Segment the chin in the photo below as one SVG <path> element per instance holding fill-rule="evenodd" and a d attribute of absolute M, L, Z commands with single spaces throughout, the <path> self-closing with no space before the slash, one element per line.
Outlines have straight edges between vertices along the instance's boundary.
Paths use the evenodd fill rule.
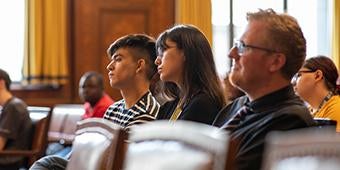
<path fill-rule="evenodd" d="M 161 75 L 160 75 L 160 80 L 164 81 L 168 81 L 169 80 L 165 77 L 167 76 Z"/>

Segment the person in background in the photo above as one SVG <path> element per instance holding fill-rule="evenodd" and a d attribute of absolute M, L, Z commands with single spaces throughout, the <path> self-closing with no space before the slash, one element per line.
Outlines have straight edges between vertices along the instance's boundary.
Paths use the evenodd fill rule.
<path fill-rule="evenodd" d="M 232 84 L 243 91 L 247 95 L 238 98 L 221 110 L 213 125 L 230 132 L 230 140 L 236 145 L 231 147 L 235 150 L 235 156 L 230 165 L 239 170 L 261 169 L 262 158 L 265 146 L 265 138 L 268 133 L 272 131 L 283 131 L 312 126 L 314 122 L 307 108 L 299 97 L 295 95 L 293 87 L 290 82 L 292 78 L 302 65 L 306 55 L 306 42 L 300 27 L 294 18 L 285 14 L 278 14 L 271 9 L 261 10 L 251 13 L 247 13 L 247 19 L 248 23 L 244 31 L 229 52 L 229 56 L 233 61 L 233 65 L 229 76 Z"/>
<path fill-rule="evenodd" d="M 228 104 L 230 103 L 237 98 L 242 96 L 245 95 L 243 91 L 242 91 L 236 87 L 231 83 L 229 74 L 231 73 L 227 73 L 225 77 L 222 79 L 222 83 L 224 91 L 224 96 L 225 94 L 226 101 Z"/>
<path fill-rule="evenodd" d="M 0 103 L 1 107 L 0 118 L 0 150 L 27 150 L 30 148 L 32 128 L 33 128 L 31 120 L 25 102 L 18 98 L 12 95 L 10 91 L 11 80 L 7 72 L 1 69 L 0 70 Z M 8 157 L 0 156 L 0 169 L 9 170 L 15 170 L 19 169 L 23 162 L 25 158 L 17 156 L 12 156 Z"/>
<path fill-rule="evenodd" d="M 130 34 L 120 38 L 110 45 L 107 52 L 111 60 L 107 67 L 111 87 L 115 88 L 120 90 L 123 99 L 112 104 L 106 111 L 104 115 L 104 119 L 108 119 L 121 127 L 128 132 L 130 127 L 146 122 L 155 120 L 159 110 L 160 106 L 156 99 L 154 98 L 149 89 L 153 76 L 158 76 L 156 73 L 156 66 L 152 62 L 156 59 L 155 42 L 153 38 L 143 34 Z M 68 160 L 62 158 L 57 156 L 47 156 L 35 162 L 30 169 L 33 170 L 43 170 L 56 169 L 61 170 L 66 168 Z"/>
<path fill-rule="evenodd" d="M 104 83 L 102 75 L 96 72 L 92 71 L 88 72 L 86 72 L 81 78 L 79 82 L 79 94 L 80 98 L 84 103 L 85 114 L 81 117 L 84 119 L 92 117 L 97 117 L 102 118 L 105 112 L 110 105 L 114 103 L 114 102 L 111 97 L 104 92 Z"/>
<path fill-rule="evenodd" d="M 173 121 L 178 120 L 187 120 L 199 122 L 211 125 L 219 110 L 224 106 L 225 102 L 221 85 L 216 70 L 212 52 L 209 42 L 201 31 L 196 27 L 189 25 L 177 25 L 161 33 L 156 42 L 156 47 L 158 54 L 155 64 L 158 65 L 158 72 L 163 83 L 164 91 L 165 95 L 171 99 L 171 101 L 166 102 L 161 108 L 159 115 L 156 119 L 169 119 Z"/>
<path fill-rule="evenodd" d="M 114 103 L 110 96 L 104 92 L 104 84 L 103 76 L 98 73 L 93 71 L 89 71 L 84 74 L 81 78 L 79 82 L 79 96 L 83 103 L 84 101 L 84 108 L 85 112 L 82 116 L 82 119 L 97 117 L 102 118 L 105 112 L 110 105 Z M 71 150 L 72 147 L 58 142 L 49 143 L 49 144 L 46 150 L 46 155 L 57 155 L 61 157 L 66 157 Z"/>
<path fill-rule="evenodd" d="M 295 85 L 295 91 L 301 98 L 307 102 L 310 108 L 311 113 L 314 118 L 328 118 L 332 120 L 338 121 L 336 131 L 340 133 L 340 97 L 339 95 L 340 89 L 337 88 L 336 82 L 339 76 L 338 71 L 333 61 L 329 58 L 325 56 L 318 56 L 307 59 L 302 66 L 295 76 L 293 82 Z"/>

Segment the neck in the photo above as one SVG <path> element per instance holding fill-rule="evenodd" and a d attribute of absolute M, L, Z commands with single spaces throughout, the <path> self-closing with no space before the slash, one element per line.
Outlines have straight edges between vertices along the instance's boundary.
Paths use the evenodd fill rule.
<path fill-rule="evenodd" d="M 246 91 L 247 96 L 248 96 L 250 101 L 253 101 L 266 95 L 276 91 L 285 87 L 289 85 L 290 83 L 289 81 L 283 78 L 279 79 L 276 79 L 272 81 L 265 82 L 262 84 L 256 87 L 254 85 L 254 90 L 250 90 Z"/>
<path fill-rule="evenodd" d="M 132 86 L 126 87 L 125 87 L 121 89 L 120 90 L 122 96 L 125 101 L 125 106 L 126 108 L 130 108 L 137 103 L 140 98 L 149 90 L 149 83 L 144 83 L 146 82 L 141 83 L 135 82 L 137 83 L 130 85 Z"/>
<path fill-rule="evenodd" d="M 0 105 L 3 106 L 11 97 L 12 99 L 12 95 L 9 91 L 5 90 L 1 90 L 0 95 Z"/>
<path fill-rule="evenodd" d="M 319 109 L 320 104 L 322 103 L 325 98 L 329 93 L 329 90 L 328 90 L 324 88 L 319 88 L 321 89 L 316 88 L 316 90 L 315 88 L 311 94 L 311 96 L 307 99 L 305 100 L 309 103 L 313 110 L 315 110 Z"/>

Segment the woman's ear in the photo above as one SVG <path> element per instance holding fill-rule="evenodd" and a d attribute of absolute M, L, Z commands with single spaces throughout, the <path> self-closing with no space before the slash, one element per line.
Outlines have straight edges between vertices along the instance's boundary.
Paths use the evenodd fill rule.
<path fill-rule="evenodd" d="M 314 75 L 315 80 L 318 80 L 316 81 L 321 80 L 322 80 L 324 76 L 323 77 L 323 72 L 320 70 L 316 70 L 315 73 L 315 77 Z"/>

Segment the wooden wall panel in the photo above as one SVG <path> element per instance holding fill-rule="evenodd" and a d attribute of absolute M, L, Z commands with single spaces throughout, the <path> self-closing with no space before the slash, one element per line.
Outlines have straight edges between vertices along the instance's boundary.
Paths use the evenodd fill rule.
<path fill-rule="evenodd" d="M 118 0 L 75 0 L 75 24 L 74 28 L 75 36 L 75 81 L 79 81 L 79 79 L 83 73 L 90 70 L 94 70 L 103 74 L 105 81 L 105 91 L 107 92 L 116 100 L 120 99 L 121 97 L 118 91 L 111 88 L 108 80 L 106 67 L 109 61 L 106 51 L 110 44 L 118 38 L 124 35 L 134 33 L 145 33 L 155 37 L 161 32 L 174 24 L 174 0 Z"/>
<path fill-rule="evenodd" d="M 78 83 L 82 74 L 91 70 L 100 72 L 104 76 L 105 82 L 105 90 L 116 100 L 121 98 L 119 91 L 112 89 L 109 84 L 106 67 L 109 61 L 106 51 L 109 45 L 118 38 L 124 35 L 134 33 L 145 33 L 155 37 L 155 38 L 163 31 L 174 24 L 175 12 L 175 0 L 71 0 L 68 2 L 69 8 L 69 43 L 70 49 L 69 53 L 70 69 L 70 82 L 61 88 L 55 89 L 32 90 L 32 89 L 19 89 L 14 90 L 14 94 L 26 101 L 30 105 L 41 105 L 52 106 L 61 103 L 80 103 L 78 93 Z"/>

